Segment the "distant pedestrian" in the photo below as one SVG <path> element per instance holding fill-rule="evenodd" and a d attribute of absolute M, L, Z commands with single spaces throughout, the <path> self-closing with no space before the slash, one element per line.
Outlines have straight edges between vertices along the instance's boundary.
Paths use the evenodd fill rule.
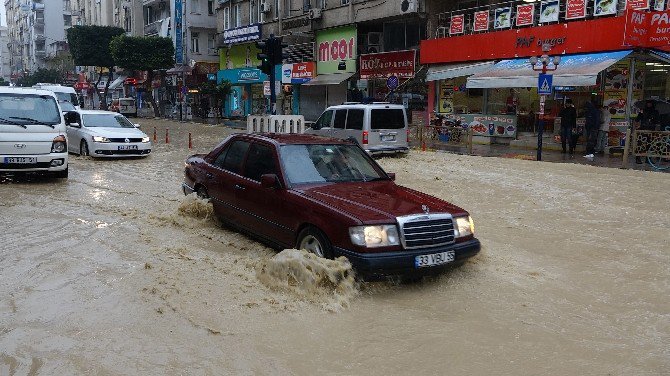
<path fill-rule="evenodd" d="M 577 137 L 574 137 L 573 134 L 577 128 L 576 123 L 577 113 L 576 115 L 576 110 L 571 99 L 567 99 L 565 107 L 560 111 L 559 115 L 561 119 L 561 135 L 562 153 L 566 153 L 566 142 L 569 146 L 569 154 L 573 155 L 576 144 Z"/>
<path fill-rule="evenodd" d="M 606 106 L 602 106 L 601 109 L 600 123 L 600 127 L 598 133 L 598 137 L 597 144 L 595 149 L 598 154 L 604 154 L 605 148 L 607 147 L 608 141 L 609 125 L 612 116 L 612 112 L 616 112 L 616 109 L 611 109 Z"/>
<path fill-rule="evenodd" d="M 600 111 L 596 107 L 592 100 L 586 102 L 585 107 L 585 120 L 586 142 L 586 155 L 583 157 L 589 158 L 593 158 L 594 156 L 598 133 L 600 126 Z"/>

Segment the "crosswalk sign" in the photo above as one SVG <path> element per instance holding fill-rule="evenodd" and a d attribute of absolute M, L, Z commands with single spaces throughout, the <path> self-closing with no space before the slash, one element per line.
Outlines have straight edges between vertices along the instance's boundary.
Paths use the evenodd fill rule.
<path fill-rule="evenodd" d="M 552 91 L 552 87 L 553 75 L 549 74 L 539 74 L 537 90 L 538 90 L 538 95 L 550 95 Z"/>

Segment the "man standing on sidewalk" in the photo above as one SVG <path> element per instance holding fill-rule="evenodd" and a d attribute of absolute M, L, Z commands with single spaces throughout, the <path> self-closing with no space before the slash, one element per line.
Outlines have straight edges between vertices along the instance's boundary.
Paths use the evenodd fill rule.
<path fill-rule="evenodd" d="M 576 138 L 572 136 L 573 131 L 576 127 L 576 110 L 573 104 L 571 99 L 567 99 L 565 107 L 560 111 L 559 115 L 561 119 L 561 135 L 562 153 L 566 153 L 566 143 L 570 144 L 569 145 L 569 153 L 573 155 L 576 144 Z"/>
<path fill-rule="evenodd" d="M 596 152 L 601 155 L 604 154 L 606 148 L 608 143 L 609 123 L 610 123 L 612 114 L 611 111 L 616 111 L 606 106 L 602 106 L 601 110 L 600 127 L 598 133 L 598 139 L 596 147 Z"/>

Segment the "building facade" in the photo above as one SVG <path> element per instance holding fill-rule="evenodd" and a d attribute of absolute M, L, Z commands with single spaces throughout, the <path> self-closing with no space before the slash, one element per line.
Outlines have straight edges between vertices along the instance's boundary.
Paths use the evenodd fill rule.
<path fill-rule="evenodd" d="M 7 27 L 3 26 L 0 29 L 0 77 L 6 82 L 10 82 L 11 78 L 11 59 L 9 47 L 10 47 L 10 41 Z"/>

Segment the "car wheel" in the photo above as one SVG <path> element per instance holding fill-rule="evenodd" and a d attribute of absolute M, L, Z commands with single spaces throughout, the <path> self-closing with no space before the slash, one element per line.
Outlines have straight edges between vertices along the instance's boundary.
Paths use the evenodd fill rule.
<path fill-rule="evenodd" d="M 326 236 L 319 230 L 313 227 L 307 227 L 300 232 L 296 245 L 296 249 L 304 249 L 320 257 L 331 259 L 333 258 L 332 247 Z"/>
<path fill-rule="evenodd" d="M 63 179 L 67 179 L 68 177 L 68 167 L 66 167 L 66 169 L 54 173 L 54 177 L 56 178 Z"/>
<path fill-rule="evenodd" d="M 201 185 L 196 188 L 196 193 L 198 197 L 205 200 L 210 198 L 210 196 L 208 194 L 206 187 L 202 185 Z"/>
<path fill-rule="evenodd" d="M 80 156 L 84 156 L 85 157 L 90 155 L 89 148 L 88 150 L 87 142 L 84 140 L 82 140 L 80 146 Z"/>

